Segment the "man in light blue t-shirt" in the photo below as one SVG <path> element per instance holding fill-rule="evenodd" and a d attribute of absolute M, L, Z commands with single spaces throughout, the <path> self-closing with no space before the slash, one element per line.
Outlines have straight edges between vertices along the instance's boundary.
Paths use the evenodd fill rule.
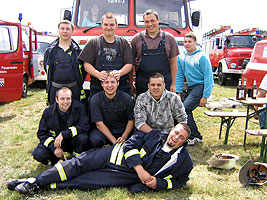
<path fill-rule="evenodd" d="M 205 54 L 197 45 L 196 36 L 192 32 L 185 35 L 184 39 L 184 43 L 185 51 L 178 56 L 177 61 L 178 71 L 177 69 L 176 86 L 176 91 L 180 96 L 183 92 L 184 80 L 185 78 L 188 84 L 188 89 L 185 95 L 185 98 L 183 103 L 188 117 L 188 125 L 192 132 L 191 136 L 188 141 L 188 145 L 193 145 L 198 142 L 202 142 L 202 136 L 198 129 L 193 117 L 193 110 L 199 106 L 205 106 L 210 95 L 214 84 L 212 69 L 209 58 Z"/>

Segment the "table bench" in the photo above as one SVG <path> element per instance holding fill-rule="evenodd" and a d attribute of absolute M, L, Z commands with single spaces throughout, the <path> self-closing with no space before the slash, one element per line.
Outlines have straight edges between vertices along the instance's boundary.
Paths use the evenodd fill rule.
<path fill-rule="evenodd" d="M 219 139 L 221 139 L 222 126 L 225 124 L 226 124 L 226 131 L 224 144 L 227 144 L 228 140 L 229 133 L 230 129 L 232 126 L 236 118 L 241 117 L 247 117 L 247 112 L 235 112 L 237 111 L 231 112 L 209 112 L 207 111 L 203 113 L 207 115 L 207 116 L 214 117 L 219 117 L 221 118 L 221 122 L 219 134 Z"/>
<path fill-rule="evenodd" d="M 260 153 L 260 157 L 263 157 L 263 162 L 265 162 L 266 158 L 267 146 L 266 139 L 267 133 L 267 129 L 260 129 L 258 130 L 246 130 L 246 134 L 247 133 L 254 136 L 262 136 L 262 140 Z"/>

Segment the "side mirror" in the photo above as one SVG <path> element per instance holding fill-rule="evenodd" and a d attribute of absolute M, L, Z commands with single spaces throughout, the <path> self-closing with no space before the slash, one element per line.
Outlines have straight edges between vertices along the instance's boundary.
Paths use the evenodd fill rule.
<path fill-rule="evenodd" d="M 197 27 L 198 25 L 199 27 L 200 17 L 200 11 L 194 11 L 192 14 L 191 20 L 192 18 L 192 24 Z"/>
<path fill-rule="evenodd" d="M 64 12 L 63 20 L 66 20 L 71 21 L 72 17 L 71 12 L 72 11 L 66 10 Z"/>

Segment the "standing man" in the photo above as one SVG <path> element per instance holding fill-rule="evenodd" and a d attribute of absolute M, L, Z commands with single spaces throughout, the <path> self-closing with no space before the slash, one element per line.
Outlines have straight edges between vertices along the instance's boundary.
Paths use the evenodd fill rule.
<path fill-rule="evenodd" d="M 79 56 L 80 60 L 84 61 L 84 68 L 86 72 L 90 74 L 91 78 L 90 93 L 90 97 L 91 97 L 98 92 L 104 90 L 101 86 L 101 82 L 105 80 L 108 76 L 107 71 L 112 69 L 116 78 L 120 83 L 119 89 L 131 95 L 131 87 L 129 81 L 129 74 L 132 70 L 133 63 L 131 47 L 128 41 L 121 37 L 115 35 L 116 28 L 118 27 L 117 21 L 114 14 L 109 12 L 102 17 L 102 21 L 101 25 L 103 30 L 103 35 L 96 38 L 91 39 L 86 45 Z"/>
<path fill-rule="evenodd" d="M 166 85 L 166 89 L 172 92 L 176 92 L 176 85 L 177 63 L 177 57 L 179 53 L 177 42 L 176 42 L 174 37 L 169 33 L 160 30 L 159 25 L 160 19 L 157 12 L 151 9 L 145 12 L 143 16 L 145 26 L 146 30 L 140 33 L 136 34 L 133 38 L 131 43 L 132 45 L 135 69 L 136 69 L 136 97 L 142 93 L 147 91 L 147 85 L 150 75 L 157 72 L 162 74 L 164 76 Z"/>
<path fill-rule="evenodd" d="M 90 101 L 91 122 L 95 123 L 96 128 L 91 131 L 89 135 L 89 142 L 91 148 L 98 148 L 102 147 L 106 144 L 115 144 L 119 142 L 123 142 L 128 138 L 129 134 L 133 131 L 134 125 L 134 121 L 133 110 L 134 104 L 131 96 L 122 91 L 118 90 L 119 82 L 116 78 L 112 71 L 108 71 L 108 76 L 101 84 L 104 90 L 99 92 L 92 97 Z"/>
<path fill-rule="evenodd" d="M 141 94 L 137 97 L 136 102 L 134 109 L 135 123 L 135 127 L 139 130 L 145 132 L 149 132 L 153 129 L 158 129 L 164 132 L 169 133 L 174 126 L 176 120 L 176 123 L 187 123 L 187 118 L 184 107 L 179 96 L 175 93 L 169 91 L 165 89 L 164 76 L 159 73 L 154 73 L 149 79 L 148 88 L 149 88 L 146 92 Z"/>
<path fill-rule="evenodd" d="M 56 102 L 52 105 L 44 110 L 42 117 L 39 124 L 39 128 L 37 133 L 37 137 L 39 138 L 40 142 L 34 150 L 32 154 L 34 159 L 44 164 L 48 164 L 50 163 L 53 165 L 61 159 L 65 160 L 64 159 L 64 151 L 69 152 L 76 156 L 80 154 L 88 149 L 88 138 L 87 134 L 89 127 L 84 105 L 80 102 L 72 99 L 72 93 L 69 88 L 63 87 L 56 92 Z"/>
<path fill-rule="evenodd" d="M 177 124 L 169 134 L 163 133 L 158 130 L 154 130 L 148 133 L 141 132 L 137 132 L 129 139 L 124 144 L 120 143 L 102 148 L 85 152 L 78 157 L 71 160 L 65 161 L 60 163 L 38 175 L 34 178 L 24 179 L 13 179 L 8 181 L 7 186 L 9 190 L 15 190 L 24 195 L 32 194 L 39 188 L 60 189 L 69 188 L 85 190 L 91 190 L 115 186 L 128 186 L 131 193 L 150 190 L 157 191 L 164 189 L 173 189 L 183 187 L 189 179 L 189 175 L 193 167 L 193 162 L 189 153 L 186 148 L 186 141 L 190 134 L 190 128 L 185 124 Z"/>
<path fill-rule="evenodd" d="M 211 94 L 213 88 L 214 82 L 211 64 L 209 59 L 201 49 L 197 45 L 197 40 L 195 35 L 192 32 L 185 35 L 184 40 L 184 46 L 186 51 L 179 55 L 177 62 L 178 67 L 176 83 L 177 92 L 180 96 L 183 92 L 184 80 L 186 78 L 189 87 L 186 93 L 184 102 L 183 102 L 188 118 L 188 125 L 190 128 L 192 133 L 189 139 L 188 144 L 193 145 L 198 142 L 202 142 L 202 136 L 198 129 L 193 117 L 193 110 L 199 106 L 204 106 L 207 104 L 207 100 Z"/>
<path fill-rule="evenodd" d="M 50 46 L 46 51 L 44 57 L 44 64 L 47 75 L 47 82 L 46 86 L 47 98 L 47 104 L 52 105 L 54 104 L 56 91 L 60 88 L 67 87 L 71 89 L 73 98 L 78 101 L 85 100 L 86 98 L 85 93 L 82 86 L 86 75 L 81 62 L 80 64 L 77 58 L 81 51 L 77 43 L 73 40 L 71 38 L 74 28 L 73 24 L 66 19 L 58 24 L 59 38 L 53 42 Z"/>

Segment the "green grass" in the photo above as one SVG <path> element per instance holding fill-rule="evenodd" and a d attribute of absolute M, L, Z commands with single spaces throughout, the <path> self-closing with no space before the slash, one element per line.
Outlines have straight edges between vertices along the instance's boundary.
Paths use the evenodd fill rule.
<path fill-rule="evenodd" d="M 240 184 L 238 178 L 239 170 L 248 159 L 256 161 L 263 161 L 259 156 L 261 137 L 248 136 L 246 149 L 243 148 L 243 142 L 245 122 L 245 118 L 241 118 L 237 119 L 231 129 L 227 145 L 223 145 L 225 129 L 223 129 L 222 139 L 218 139 L 220 123 L 220 118 L 214 118 L 204 115 L 204 111 L 209 110 L 206 108 L 198 108 L 193 112 L 200 131 L 203 135 L 203 143 L 188 148 L 194 161 L 194 168 L 190 175 L 190 180 L 185 187 L 176 190 L 168 191 L 139 193 L 134 195 L 128 192 L 127 188 L 123 187 L 117 188 L 102 189 L 94 191 L 64 190 L 58 190 L 54 191 L 46 190 L 41 190 L 33 196 L 27 197 L 22 196 L 15 192 L 7 190 L 6 185 L 7 180 L 14 178 L 23 178 L 36 175 L 41 172 L 47 169 L 48 167 L 37 162 L 32 158 L 31 153 L 38 142 L 36 135 L 40 118 L 45 107 L 45 90 L 32 85 L 29 91 L 29 96 L 21 101 L 0 104 L 0 158 L 1 162 L 0 167 L 0 199 L 47 199 L 69 200 L 96 199 L 127 199 L 132 200 L 147 199 L 151 200 L 158 199 L 188 199 L 192 200 L 197 199 L 230 199 L 234 200 L 241 199 L 265 199 L 267 194 L 267 190 L 266 186 L 260 187 L 250 187 L 246 191 Z M 238 155 L 240 158 L 235 168 L 228 170 L 215 169 L 208 166 L 206 161 L 214 154 L 223 152 Z M 223 97 L 235 97 L 235 82 L 223 87 L 218 85 L 216 80 L 216 84 L 212 93 L 212 99 L 217 102 Z M 258 120 L 252 120 L 249 124 L 249 128 L 258 128 Z M 241 111 L 245 111 L 247 108 L 237 108 Z"/>

